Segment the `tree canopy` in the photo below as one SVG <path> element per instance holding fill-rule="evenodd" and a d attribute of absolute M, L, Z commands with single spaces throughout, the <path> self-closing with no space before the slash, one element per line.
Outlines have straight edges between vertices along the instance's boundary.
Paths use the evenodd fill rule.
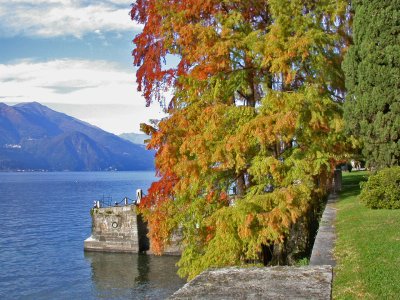
<path fill-rule="evenodd" d="M 344 78 L 341 68 L 344 49 L 348 43 L 348 1 L 278 0 L 137 0 L 131 11 L 132 19 L 144 25 L 142 32 L 135 37 L 134 64 L 138 67 L 137 82 L 149 106 L 154 101 L 162 102 L 169 116 L 154 125 L 143 125 L 143 130 L 152 136 L 148 147 L 156 150 L 156 165 L 159 181 L 152 184 L 142 203 L 141 211 L 149 223 L 152 250 L 160 254 L 170 240 L 171 234 L 177 230 L 182 232 L 183 253 L 179 263 L 181 275 L 191 278 L 206 268 L 240 264 L 257 259 L 265 246 L 283 243 L 291 227 L 316 199 L 325 194 L 333 168 L 347 147 L 343 133 L 342 106 L 344 91 Z M 163 98 L 163 92 L 172 91 L 171 100 Z M 174 65 L 164 63 L 170 58 L 179 62 Z"/>
<path fill-rule="evenodd" d="M 346 87 L 348 91 L 345 108 L 345 119 L 351 133 L 359 137 L 363 144 L 363 152 L 369 166 L 379 168 L 400 164 L 400 1 L 396 0 L 390 1 L 380 1 L 376 0 L 364 1 L 355 0 L 353 4 L 355 12 L 353 27 L 354 43 L 350 48 L 343 64 L 343 68 L 346 75 Z"/>

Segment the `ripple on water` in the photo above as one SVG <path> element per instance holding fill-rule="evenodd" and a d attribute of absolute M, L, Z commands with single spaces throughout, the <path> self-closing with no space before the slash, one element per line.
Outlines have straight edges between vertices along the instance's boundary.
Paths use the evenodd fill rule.
<path fill-rule="evenodd" d="M 155 257 L 132 254 L 83 253 L 83 241 L 90 235 L 91 227 L 90 210 L 94 199 L 100 199 L 102 195 L 111 196 L 118 201 L 127 196 L 133 200 L 137 188 L 146 189 L 154 178 L 154 174 L 147 172 L 119 172 L 77 173 L 0 173 L 0 210 L 2 222 L 0 233 L 0 299 L 163 299 L 181 287 L 185 282 L 176 276 L 176 257 Z"/>

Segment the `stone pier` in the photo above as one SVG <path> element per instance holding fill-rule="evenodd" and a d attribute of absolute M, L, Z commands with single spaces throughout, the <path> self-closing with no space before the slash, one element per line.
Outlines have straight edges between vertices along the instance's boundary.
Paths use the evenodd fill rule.
<path fill-rule="evenodd" d="M 141 215 L 137 213 L 137 208 L 135 204 L 129 204 L 131 205 L 109 207 L 95 208 L 91 209 L 92 223 L 92 235 L 84 241 L 84 251 L 116 252 L 123 252 L 142 253 L 153 254 L 150 250 L 150 242 L 147 236 L 148 232 L 148 228 Z M 181 237 L 178 233 L 172 236 L 170 245 L 164 251 L 164 255 L 181 255 L 181 250 L 179 244 Z"/>
<path fill-rule="evenodd" d="M 140 215 L 136 214 L 136 205 L 128 205 L 124 206 L 120 206 L 100 208 L 94 208 L 91 210 L 92 220 L 92 235 L 84 241 L 84 251 L 90 251 L 117 252 L 130 252 L 137 253 L 149 250 L 149 242 L 147 236 L 147 227 Z"/>

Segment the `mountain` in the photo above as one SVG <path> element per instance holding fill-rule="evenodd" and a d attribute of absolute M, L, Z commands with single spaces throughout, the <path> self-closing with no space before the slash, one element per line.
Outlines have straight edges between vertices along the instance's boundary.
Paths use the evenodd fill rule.
<path fill-rule="evenodd" d="M 145 145 L 145 140 L 150 139 L 150 136 L 146 135 L 147 134 L 129 133 L 123 133 L 118 136 L 129 141 L 135 144 Z"/>
<path fill-rule="evenodd" d="M 67 115 L 53 110 L 36 102 L 8 106 L 0 102 L 0 170 L 40 170 L 61 171 L 65 170 L 78 171 L 123 170 L 152 170 L 154 166 L 154 152 L 146 150 L 143 146 L 134 144 L 111 133 Z"/>

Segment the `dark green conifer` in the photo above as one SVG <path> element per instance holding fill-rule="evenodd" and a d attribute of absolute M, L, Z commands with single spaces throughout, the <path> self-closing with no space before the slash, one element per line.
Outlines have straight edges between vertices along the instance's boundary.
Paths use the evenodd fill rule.
<path fill-rule="evenodd" d="M 353 26 L 354 44 L 350 48 L 342 65 L 346 76 L 346 87 L 348 91 L 345 106 L 345 117 L 349 131 L 358 136 L 363 143 L 363 152 L 369 166 L 380 168 L 387 166 L 399 165 L 400 159 L 400 33 L 400 0 L 371 0 L 365 1 L 357 0 L 352 2 L 355 13 Z"/>

